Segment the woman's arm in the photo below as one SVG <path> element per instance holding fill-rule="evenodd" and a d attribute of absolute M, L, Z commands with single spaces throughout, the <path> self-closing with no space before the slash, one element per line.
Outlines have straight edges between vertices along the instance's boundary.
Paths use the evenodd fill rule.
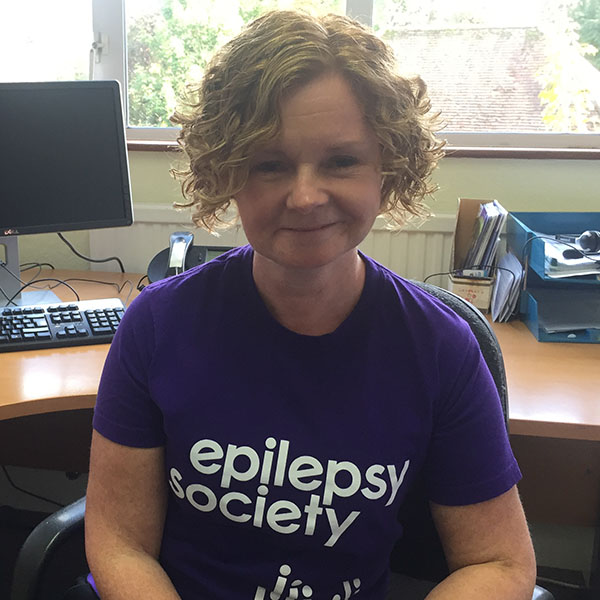
<path fill-rule="evenodd" d="M 432 513 L 443 544 L 451 574 L 427 595 L 427 600 L 464 600 L 485 598 L 489 600 L 531 600 L 536 576 L 536 568 L 534 552 L 526 521 L 516 487 L 496 498 L 476 504 L 464 506 L 443 506 L 432 503 Z"/>
<path fill-rule="evenodd" d="M 86 505 L 85 528 L 86 551 L 88 562 L 102 600 L 126 600 L 145 599 L 175 600 L 180 598 L 168 577 L 158 562 L 166 509 L 167 490 L 164 469 L 164 448 L 133 448 L 116 444 L 94 430 L 93 434 Z"/>

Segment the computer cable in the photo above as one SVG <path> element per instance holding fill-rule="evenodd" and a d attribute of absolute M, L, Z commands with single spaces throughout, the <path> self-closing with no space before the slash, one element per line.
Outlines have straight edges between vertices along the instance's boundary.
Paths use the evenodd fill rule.
<path fill-rule="evenodd" d="M 70 289 L 75 295 L 78 301 L 80 300 L 79 295 L 75 289 L 67 283 L 78 281 L 112 286 L 117 290 L 117 294 L 121 295 L 126 286 L 129 285 L 129 291 L 124 302 L 127 306 L 134 290 L 134 285 L 132 281 L 128 279 L 124 281 L 121 285 L 115 282 L 102 281 L 89 278 L 69 278 L 62 280 L 55 278 L 42 278 L 38 279 L 36 275 L 30 282 L 26 283 L 19 278 L 6 267 L 2 260 L 0 265 L 16 279 L 22 284 L 17 293 L 10 298 L 1 287 L 0 292 L 6 299 L 8 304 L 15 304 L 14 300 L 26 287 L 38 287 L 34 285 L 43 282 L 55 282 L 54 285 L 48 286 L 48 290 L 52 290 L 60 285 L 64 285 Z M 50 263 L 25 263 L 31 265 L 29 268 L 41 267 L 43 265 L 47 265 L 53 267 Z"/>
<path fill-rule="evenodd" d="M 136 289 L 141 292 L 144 289 L 145 285 L 143 284 L 142 283 L 144 279 L 149 279 L 147 274 L 144 274 L 139 280 L 136 286 Z"/>
<path fill-rule="evenodd" d="M 118 263 L 122 273 L 124 273 L 125 269 L 123 264 L 120 258 L 115 256 L 102 259 L 93 259 L 89 257 L 85 256 L 76 250 L 72 244 L 66 239 L 62 233 L 58 232 L 56 233 L 62 241 L 66 244 L 75 255 L 82 259 L 92 263 L 103 263 L 112 261 L 116 261 Z"/>
<path fill-rule="evenodd" d="M 125 305 L 127 305 L 132 294 L 134 289 L 134 285 L 132 281 L 128 279 L 126 280 L 120 285 L 118 283 L 85 278 L 67 278 L 61 282 L 83 282 L 99 284 L 104 285 L 108 285 L 112 286 L 117 290 L 117 294 L 120 296 L 127 285 L 130 285 L 129 290 L 126 298 L 124 301 Z M 56 284 L 49 289 L 53 289 L 59 285 Z"/>
<path fill-rule="evenodd" d="M 56 284 L 47 287 L 50 291 L 66 282 L 74 281 L 94 283 L 97 284 L 113 286 L 117 291 L 118 296 L 122 293 L 125 286 L 129 284 L 131 288 L 128 294 L 127 299 L 130 297 L 133 290 L 133 284 L 131 280 L 127 279 L 120 285 L 115 282 L 104 281 L 88 278 L 69 278 L 62 280 L 56 279 Z M 19 267 L 22 271 L 38 267 L 40 271 L 30 280 L 29 284 L 32 285 L 38 281 L 42 281 L 41 279 L 37 279 L 42 270 L 42 266 L 47 266 L 54 270 L 55 268 L 51 263 L 35 263 L 25 263 Z M 25 282 L 19 279 L 20 283 L 25 284 Z"/>
<path fill-rule="evenodd" d="M 0 288 L 0 292 L 4 297 L 7 301 L 7 304 L 11 302 L 11 300 L 9 296 L 7 294 L 1 286 Z M 14 302 L 12 303 L 16 305 Z"/>
<path fill-rule="evenodd" d="M 42 282 L 51 281 L 56 282 L 61 285 L 65 285 L 67 287 L 72 291 L 75 296 L 77 301 L 80 301 L 81 299 L 79 295 L 75 289 L 67 283 L 58 279 L 52 278 L 41 278 L 25 284 L 21 286 L 17 292 L 10 298 L 8 299 L 8 303 L 16 304 L 14 301 L 19 295 L 23 290 L 29 287 L 34 287 L 33 283 L 34 284 Z"/>
<path fill-rule="evenodd" d="M 422 281 L 425 283 L 431 278 L 437 276 L 452 275 L 456 275 L 460 276 L 464 272 L 465 268 L 461 268 L 443 272 L 435 273 L 429 275 Z M 507 271 L 512 276 L 514 282 L 515 274 L 511 270 L 506 268 L 492 265 L 481 265 L 475 268 L 479 270 L 486 269 Z M 474 269 L 475 267 L 470 267 Z"/>
<path fill-rule="evenodd" d="M 26 282 L 24 281 L 9 269 L 4 261 L 0 260 L 0 267 L 1 267 L 22 285 L 26 285 Z M 38 276 L 36 275 L 29 283 L 33 283 L 34 279 Z M 59 281 L 58 279 L 55 281 Z M 41 268 L 40 271 L 41 273 Z"/>
<path fill-rule="evenodd" d="M 0 290 L 7 300 L 7 304 L 13 304 L 17 306 L 14 301 L 21 293 L 25 289 L 29 287 L 35 287 L 34 284 L 42 282 L 51 281 L 56 282 L 69 288 L 75 295 L 79 302 L 80 298 L 76 290 L 68 284 L 59 279 L 53 278 L 44 278 L 32 280 L 31 282 L 26 283 L 23 281 L 8 269 L 3 261 L 0 261 L 0 266 L 22 285 L 12 297 L 9 297 L 0 287 Z"/>
<path fill-rule="evenodd" d="M 127 284 L 133 287 L 133 283 L 129 279 L 125 281 L 120 285 L 115 282 L 104 281 L 87 278 L 72 278 L 70 277 L 60 281 L 61 283 L 66 282 L 82 282 L 113 286 L 116 289 L 118 294 L 122 294 L 121 293 Z M 57 283 L 50 287 L 50 289 L 55 289 L 59 284 Z M 32 280 L 32 284 L 33 282 L 36 280 Z"/>
<path fill-rule="evenodd" d="M 6 478 L 11 486 L 15 489 L 30 496 L 44 501 L 52 504 L 60 508 L 61 508 L 67 505 L 56 501 L 32 492 L 21 487 L 15 484 L 10 475 L 5 465 L 2 465 L 2 469 L 4 473 Z"/>
<path fill-rule="evenodd" d="M 42 267 L 47 267 L 53 270 L 55 270 L 55 266 L 50 263 L 42 262 L 44 263 L 34 262 L 30 262 L 28 263 L 24 263 L 20 265 L 20 270 L 21 272 L 29 270 L 33 268 L 39 268 L 40 270 L 44 268 Z"/>
<path fill-rule="evenodd" d="M 456 269 L 450 271 L 435 273 L 429 275 L 422 281 L 425 283 L 431 278 L 436 276 L 453 275 L 461 275 L 464 269 Z M 504 267 L 495 266 L 491 265 L 483 265 L 479 268 L 483 269 L 488 268 L 493 270 L 507 271 L 512 277 L 511 288 L 516 279 L 515 275 L 511 270 Z M 513 316 L 517 311 L 516 305 L 515 307 L 509 316 L 509 318 Z"/>

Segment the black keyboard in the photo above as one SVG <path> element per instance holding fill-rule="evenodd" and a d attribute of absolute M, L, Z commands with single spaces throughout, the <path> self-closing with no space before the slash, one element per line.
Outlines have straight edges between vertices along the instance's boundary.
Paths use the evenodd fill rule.
<path fill-rule="evenodd" d="M 24 306 L 0 308 L 0 352 L 4 352 L 108 343 L 111 341 L 123 315 L 125 308 L 121 300 L 116 298 L 80 301 L 69 303 Z"/>

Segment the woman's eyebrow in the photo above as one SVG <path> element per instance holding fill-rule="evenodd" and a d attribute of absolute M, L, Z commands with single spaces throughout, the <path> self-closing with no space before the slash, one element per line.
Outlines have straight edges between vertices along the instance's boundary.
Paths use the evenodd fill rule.
<path fill-rule="evenodd" d="M 281 148 L 273 146 L 269 146 L 267 147 L 259 148 L 251 154 L 255 157 L 274 156 L 282 156 L 286 154 Z"/>
<path fill-rule="evenodd" d="M 349 140 L 347 141 L 337 142 L 333 144 L 326 146 L 324 150 L 328 154 L 361 153 L 371 148 L 368 142 L 364 140 Z M 288 152 L 281 146 L 272 145 L 259 148 L 254 152 L 252 154 L 252 158 L 260 160 L 266 158 L 278 158 L 288 156 Z"/>
<path fill-rule="evenodd" d="M 368 142 L 361 140 L 355 141 L 350 141 L 338 143 L 328 146 L 327 150 L 332 153 L 345 153 L 360 152 L 366 150 L 368 146 Z"/>

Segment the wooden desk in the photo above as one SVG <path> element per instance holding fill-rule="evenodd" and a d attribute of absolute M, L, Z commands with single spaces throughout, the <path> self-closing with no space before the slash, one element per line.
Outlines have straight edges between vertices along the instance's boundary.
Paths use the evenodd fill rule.
<path fill-rule="evenodd" d="M 597 527 L 600 522 L 600 344 L 539 343 L 521 321 L 492 325 L 501 345 L 506 368 L 508 388 L 511 443 L 523 474 L 519 489 L 529 520 L 571 526 Z"/>
<path fill-rule="evenodd" d="M 4 353 L 0 354 L 0 420 L 59 411 L 93 408 L 99 380 L 109 346 L 109 344 L 95 345 Z M 70 285 L 76 289 L 82 300 L 98 298 L 119 297 L 125 302 L 132 299 L 138 293 L 135 287 L 141 276 L 137 274 L 101 273 L 86 271 L 44 271 L 44 276 L 70 280 L 74 278 L 91 279 L 125 285 L 120 295 L 114 286 L 69 280 Z M 72 292 L 63 285 L 53 290 L 61 300 L 69 301 L 74 299 Z"/>
<path fill-rule="evenodd" d="M 86 471 L 91 430 L 91 419 L 99 381 L 109 344 L 0 353 L 0 464 L 6 464 L 73 471 Z M 141 274 L 101 273 L 86 271 L 44 271 L 43 276 L 64 279 L 80 278 L 111 282 L 124 287 L 120 294 L 115 286 L 77 281 L 70 281 L 82 300 L 107 297 L 119 297 L 126 303 L 138 294 L 136 287 Z M 53 290 L 61 300 L 70 301 L 74 299 L 73 293 L 63 285 Z"/>
<path fill-rule="evenodd" d="M 600 344 L 560 343 L 538 342 L 522 322 L 492 323 L 502 349 L 506 368 L 509 397 L 510 430 L 511 434 L 579 440 L 600 441 Z"/>

